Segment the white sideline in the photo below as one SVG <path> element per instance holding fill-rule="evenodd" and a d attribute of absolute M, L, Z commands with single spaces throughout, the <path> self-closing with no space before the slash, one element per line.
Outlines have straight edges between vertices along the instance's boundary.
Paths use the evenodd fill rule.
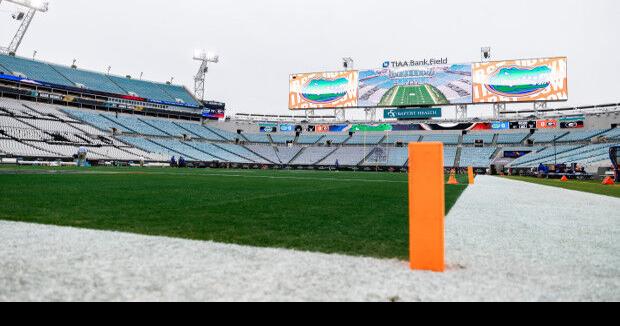
<path fill-rule="evenodd" d="M 515 301 L 616 301 L 620 300 L 620 221 L 617 215 L 620 199 L 570 191 L 492 177 L 479 177 L 475 186 L 468 188 L 447 218 L 446 237 L 448 272 L 441 274 L 409 271 L 406 262 L 251 247 L 157 237 L 0 221 L 0 301 L 91 301 L 167 301 L 171 300 L 208 301 L 294 301 L 298 300 L 375 301 L 401 300 L 408 301 L 502 300 Z"/>

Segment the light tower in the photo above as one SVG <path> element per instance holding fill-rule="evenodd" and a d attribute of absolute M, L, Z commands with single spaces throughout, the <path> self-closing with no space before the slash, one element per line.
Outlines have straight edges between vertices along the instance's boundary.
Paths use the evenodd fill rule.
<path fill-rule="evenodd" d="M 205 83 L 206 75 L 208 71 L 208 63 L 219 63 L 219 55 L 202 50 L 196 50 L 193 59 L 202 63 L 194 79 L 195 84 L 194 88 L 195 96 L 200 100 L 204 100 L 205 88 Z"/>
<path fill-rule="evenodd" d="M 22 20 L 21 24 L 8 47 L 0 47 L 0 52 L 6 54 L 15 55 L 37 11 L 44 12 L 48 12 L 48 2 L 41 0 L 7 0 L 5 1 L 10 2 L 20 6 L 28 8 L 28 12 L 23 15 L 18 15 L 14 18 L 17 20 Z M 0 0 L 0 4 L 3 2 Z"/>

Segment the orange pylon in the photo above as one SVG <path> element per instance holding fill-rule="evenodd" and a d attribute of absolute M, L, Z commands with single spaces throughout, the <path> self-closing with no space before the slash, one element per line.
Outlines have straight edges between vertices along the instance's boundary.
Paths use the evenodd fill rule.
<path fill-rule="evenodd" d="M 452 171 L 451 169 L 450 176 L 448 182 L 449 185 L 458 185 L 459 183 L 456 178 L 455 175 L 456 175 L 456 171 L 453 169 Z"/>
<path fill-rule="evenodd" d="M 567 182 L 569 179 L 565 176 L 563 176 L 560 180 L 560 181 L 565 182 Z"/>
<path fill-rule="evenodd" d="M 410 268 L 414 270 L 422 270 L 440 272 L 445 270 L 444 220 L 445 216 L 445 199 L 443 143 L 410 143 L 409 148 L 409 235 Z"/>
<path fill-rule="evenodd" d="M 615 183 L 613 178 L 609 176 L 608 176 L 603 180 L 602 184 L 605 185 L 614 185 Z"/>
<path fill-rule="evenodd" d="M 469 185 L 473 185 L 475 183 L 475 179 L 473 167 L 469 166 L 471 167 L 468 167 L 468 181 Z"/>

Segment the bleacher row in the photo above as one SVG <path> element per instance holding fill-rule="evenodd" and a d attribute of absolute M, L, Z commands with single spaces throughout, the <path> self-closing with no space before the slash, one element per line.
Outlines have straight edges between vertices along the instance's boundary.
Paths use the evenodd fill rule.
<path fill-rule="evenodd" d="M 28 59 L 0 54 L 0 72 L 24 78 L 46 82 L 57 85 L 81 88 L 115 94 L 126 95 L 134 95 L 152 100 L 163 101 L 174 103 L 183 103 L 197 106 L 198 102 L 193 97 L 185 88 L 181 86 L 137 80 L 127 78 L 112 76 L 101 73 L 93 72 L 36 61 Z"/>
<path fill-rule="evenodd" d="M 214 161 L 244 164 L 338 165 L 345 166 L 384 166 L 403 167 L 407 162 L 407 148 L 394 146 L 398 141 L 403 143 L 436 141 L 445 143 L 444 158 L 446 167 L 463 166 L 488 167 L 505 149 L 533 152 L 512 162 L 511 167 L 529 167 L 559 159 L 562 163 L 575 162 L 583 164 L 604 161 L 607 147 L 620 142 L 620 129 L 537 132 L 533 134 L 525 133 L 513 133 L 479 132 L 463 135 L 454 133 L 380 134 L 375 133 L 337 134 L 302 134 L 297 137 L 293 134 L 238 133 L 227 130 L 223 126 L 205 125 L 193 122 L 151 118 L 59 107 L 42 103 L 22 102 L 0 97 L 0 155 L 49 159 L 66 159 L 72 157 L 80 146 L 88 147 L 89 153 L 88 158 L 93 160 L 148 161 L 167 162 L 173 156 L 182 157 L 191 162 L 207 162 Z M 595 136 L 605 136 L 612 141 L 605 144 L 584 143 Z M 527 139 L 547 142 L 528 148 L 522 144 Z M 478 138 L 484 140 L 485 146 L 480 148 L 473 145 Z M 554 151 L 552 144 L 555 140 L 558 144 Z"/>

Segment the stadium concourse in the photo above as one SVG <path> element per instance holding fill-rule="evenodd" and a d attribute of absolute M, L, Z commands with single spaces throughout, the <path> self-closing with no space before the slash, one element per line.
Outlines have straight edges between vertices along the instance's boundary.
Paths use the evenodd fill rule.
<path fill-rule="evenodd" d="M 620 263 L 618 259 L 620 224 L 616 214 L 620 199 L 577 192 L 488 176 L 480 176 L 475 187 L 469 187 L 446 218 L 446 273 L 411 272 L 404 261 L 322 254 L 280 249 L 271 249 L 119 233 L 0 221 L 0 232 L 3 245 L 0 249 L 0 301 L 326 301 L 620 301 Z"/>

